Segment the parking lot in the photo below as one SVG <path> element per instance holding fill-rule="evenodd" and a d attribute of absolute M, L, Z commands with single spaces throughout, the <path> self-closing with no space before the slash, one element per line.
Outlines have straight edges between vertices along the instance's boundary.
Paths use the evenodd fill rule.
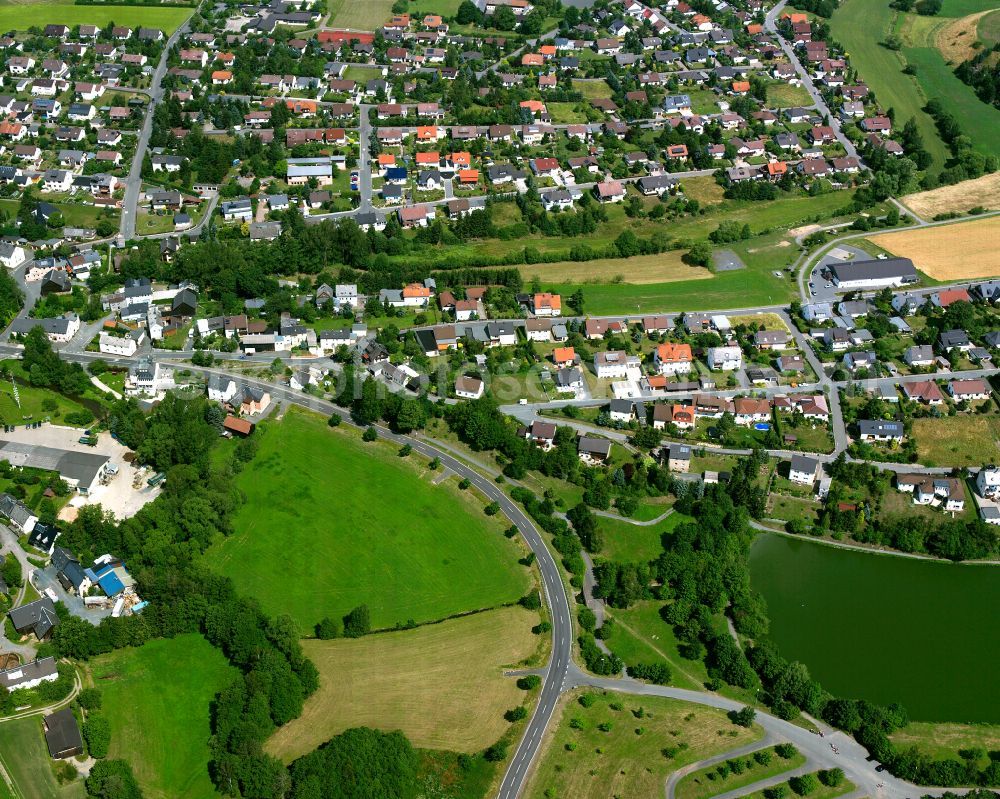
<path fill-rule="evenodd" d="M 14 442 L 52 447 L 65 450 L 100 454 L 109 456 L 111 466 L 117 467 L 117 474 L 107 484 L 98 486 L 90 495 L 75 494 L 61 516 L 68 519 L 76 515 L 72 509 L 89 504 L 100 504 L 120 519 L 130 517 L 157 495 L 160 489 L 147 487 L 146 480 L 154 474 L 147 469 L 137 470 L 125 457 L 131 452 L 107 432 L 97 433 L 97 444 L 92 447 L 78 442 L 85 432 L 77 428 L 48 424 L 44 424 L 37 429 L 17 428 L 12 432 L 3 434 L 6 439 Z M 133 488 L 133 480 L 140 471 L 142 475 L 138 488 Z"/>

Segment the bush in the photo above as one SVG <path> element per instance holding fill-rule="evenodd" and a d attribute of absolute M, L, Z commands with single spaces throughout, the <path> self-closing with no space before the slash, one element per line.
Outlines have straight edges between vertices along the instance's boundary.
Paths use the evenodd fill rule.
<path fill-rule="evenodd" d="M 107 719 L 99 715 L 91 715 L 83 726 L 82 732 L 90 755 L 95 758 L 103 758 L 107 756 L 111 738 L 111 726 Z"/>
<path fill-rule="evenodd" d="M 92 423 L 95 417 L 91 412 L 85 410 L 68 412 L 63 418 L 70 425 L 84 426 L 84 427 Z"/>
<path fill-rule="evenodd" d="M 405 444 L 398 452 L 399 457 L 407 457 L 411 454 L 412 450 L 412 446 L 409 444 Z"/>
<path fill-rule="evenodd" d="M 532 690 L 538 688 L 541 684 L 541 678 L 537 675 L 527 675 L 517 680 L 517 687 L 522 690 Z"/>
<path fill-rule="evenodd" d="M 829 787 L 838 787 L 844 780 L 845 776 L 843 770 L 839 768 L 835 768 L 827 770 L 821 770 L 818 775 L 820 782 Z"/>
<path fill-rule="evenodd" d="M 810 773 L 795 777 L 790 778 L 788 781 L 789 786 L 793 792 L 800 796 L 805 796 L 818 788 L 818 781 L 816 775 Z"/>
<path fill-rule="evenodd" d="M 484 752 L 484 759 L 490 762 L 501 762 L 505 760 L 507 756 L 507 745 L 503 742 L 499 742 L 487 748 Z"/>
<path fill-rule="evenodd" d="M 344 636 L 350 638 L 355 638 L 363 636 L 371 632 L 370 613 L 367 605 L 361 605 L 350 611 L 343 619 L 343 626 Z"/>
<path fill-rule="evenodd" d="M 597 699 L 597 695 L 592 693 L 588 693 L 580 696 L 578 700 L 580 705 L 586 708 L 590 708 L 595 704 Z"/>
<path fill-rule="evenodd" d="M 527 718 L 528 714 L 527 708 L 523 706 L 518 706 L 509 710 L 505 714 L 505 719 L 509 722 L 513 723 Z"/>
<path fill-rule="evenodd" d="M 100 709 L 102 704 L 102 696 L 99 689 L 90 687 L 82 689 L 77 696 L 77 702 L 81 708 L 87 711 L 95 711 Z"/>
<path fill-rule="evenodd" d="M 487 505 L 484 509 L 485 514 L 489 516 L 493 516 L 500 512 L 500 507 L 499 503 L 494 501 Z"/>
<path fill-rule="evenodd" d="M 535 610 L 541 608 L 541 601 L 538 592 L 534 591 L 528 594 L 527 594 L 518 600 L 519 604 L 529 610 Z"/>
<path fill-rule="evenodd" d="M 341 633 L 340 626 L 335 620 L 329 617 L 325 617 L 315 626 L 315 633 L 317 638 L 321 640 L 330 640 L 339 637 Z"/>
<path fill-rule="evenodd" d="M 773 787 L 764 789 L 763 794 L 766 799 L 784 799 L 787 793 L 787 788 L 783 785 L 778 785 Z"/>
<path fill-rule="evenodd" d="M 369 426 L 364 432 L 362 437 L 365 442 L 373 442 L 377 440 L 378 436 L 378 432 L 374 426 Z"/>
<path fill-rule="evenodd" d="M 328 425 L 331 427 L 336 427 L 340 425 L 342 421 L 342 417 L 337 413 L 332 413 L 328 420 Z"/>
<path fill-rule="evenodd" d="M 748 728 L 752 726 L 755 718 L 756 712 L 752 707 L 747 706 L 738 711 L 730 711 L 728 715 L 731 721 L 735 724 L 739 726 Z"/>
<path fill-rule="evenodd" d="M 671 679 L 671 673 L 669 667 L 664 663 L 655 663 L 651 664 L 638 664 L 627 667 L 629 675 L 637 679 L 642 679 L 656 684 L 665 685 L 669 684 Z"/>
<path fill-rule="evenodd" d="M 578 611 L 578 620 L 580 627 L 588 632 L 593 632 L 596 626 L 596 617 L 593 611 L 587 607 L 581 607 Z"/>
<path fill-rule="evenodd" d="M 775 751 L 777 755 L 783 759 L 790 759 L 796 756 L 798 752 L 795 746 L 790 743 L 782 743 L 775 746 Z"/>

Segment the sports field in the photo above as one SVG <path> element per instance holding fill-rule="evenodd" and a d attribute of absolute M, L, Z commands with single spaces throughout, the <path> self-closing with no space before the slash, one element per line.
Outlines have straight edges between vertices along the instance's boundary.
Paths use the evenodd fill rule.
<path fill-rule="evenodd" d="M 328 24 L 331 27 L 365 31 L 374 31 L 388 21 L 392 15 L 393 0 L 328 0 L 328 9 L 330 13 Z"/>
<path fill-rule="evenodd" d="M 541 799 L 546 796 L 569 797 L 576 799 L 606 799 L 610 797 L 662 797 L 666 776 L 685 765 L 760 739 L 764 733 L 758 725 L 748 729 L 733 725 L 722 711 L 666 698 L 609 693 L 593 695 L 596 701 L 587 709 L 578 702 L 576 692 L 564 696 L 557 710 L 558 726 L 547 735 L 537 768 L 526 793 L 527 799 Z M 570 726 L 575 719 L 578 730 Z M 641 707 L 642 716 L 635 714 Z"/>
<path fill-rule="evenodd" d="M 963 212 L 978 207 L 990 210 L 1000 210 L 1000 172 L 995 172 L 981 177 L 927 191 L 916 193 L 902 197 L 900 201 L 916 213 L 926 219 L 931 219 L 938 214 L 952 212 Z"/>
<path fill-rule="evenodd" d="M 130 762 L 147 799 L 197 799 L 217 796 L 208 774 L 210 726 L 210 705 L 214 697 L 237 673 L 221 653 L 198 634 L 185 634 L 172 639 L 155 639 L 138 648 L 121 649 L 95 659 L 90 665 L 91 682 L 102 691 L 102 712 L 113 727 L 109 758 L 122 758 Z"/>
<path fill-rule="evenodd" d="M 863 80 L 873 89 L 882 107 L 894 107 L 897 120 L 907 120 L 914 116 L 926 148 L 935 160 L 930 171 L 938 173 L 951 155 L 938 135 L 933 119 L 921 109 L 927 100 L 922 97 L 914 78 L 902 73 L 903 64 L 899 54 L 878 44 L 889 32 L 893 17 L 888 0 L 844 0 L 829 21 L 833 37 L 843 45 Z"/>
<path fill-rule="evenodd" d="M 1000 275 L 1000 217 L 988 217 L 971 221 L 934 227 L 893 232 L 867 237 L 870 241 L 894 255 L 911 258 L 918 268 L 933 279 L 941 281 L 954 281 Z"/>
<path fill-rule="evenodd" d="M 30 27 L 43 27 L 48 24 L 60 23 L 72 26 L 83 24 L 95 24 L 102 28 L 111 23 L 136 28 L 140 26 L 161 29 L 168 36 L 191 14 L 192 9 L 187 7 L 116 6 L 112 5 L 74 5 L 69 3 L 0 4 L 0 27 L 4 30 L 26 30 Z"/>
<path fill-rule="evenodd" d="M 525 701 L 527 693 L 517 688 L 515 679 L 503 676 L 503 669 L 518 664 L 533 654 L 540 639 L 530 631 L 539 615 L 515 606 L 450 620 L 412 630 L 388 632 L 353 640 L 303 640 L 304 652 L 320 671 L 320 689 L 307 700 L 302 716 L 277 730 L 267 745 L 267 751 L 287 762 L 304 754 L 344 729 L 363 725 L 389 730 L 401 729 L 417 747 L 472 753 L 493 744 L 508 727 L 503 713 Z"/>
<path fill-rule="evenodd" d="M 44 737 L 41 719 L 35 716 L 0 724 L 0 761 L 16 786 L 18 793 L 12 794 L 4 781 L 0 777 L 0 797 L 14 796 L 18 799 L 83 799 L 86 793 L 82 779 L 60 786 L 54 776 Z"/>
<path fill-rule="evenodd" d="M 234 518 L 235 534 L 211 547 L 206 556 L 209 564 L 233 579 L 240 593 L 256 596 L 269 614 L 290 613 L 306 631 L 327 615 L 338 619 L 360 604 L 369 605 L 373 628 L 385 628 L 412 619 L 423 622 L 516 601 L 529 587 L 529 572 L 516 561 L 522 554 L 517 544 L 503 537 L 504 523 L 484 515 L 482 503 L 476 493 L 459 491 L 454 478 L 434 486 L 439 473 L 430 470 L 414 456 L 401 459 L 390 444 L 363 444 L 356 430 L 331 431 L 324 418 L 291 408 L 281 422 L 266 423 L 257 430 L 262 439 L 257 455 L 235 481 L 248 500 Z"/>

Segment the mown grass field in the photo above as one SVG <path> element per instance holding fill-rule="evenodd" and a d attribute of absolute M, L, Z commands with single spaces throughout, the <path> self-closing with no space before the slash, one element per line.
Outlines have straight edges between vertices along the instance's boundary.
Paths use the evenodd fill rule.
<path fill-rule="evenodd" d="M 740 775 L 730 771 L 728 775 L 724 778 L 719 775 L 717 765 L 696 771 L 684 777 L 677 785 L 675 791 L 676 799 L 708 799 L 719 794 L 737 789 L 800 767 L 805 763 L 805 756 L 798 752 L 792 757 L 785 760 L 776 754 L 774 747 L 768 747 L 765 751 L 770 754 L 771 759 L 769 764 L 765 766 L 754 760 L 752 755 L 746 755 L 737 759 L 744 763 L 745 768 Z"/>
<path fill-rule="evenodd" d="M 612 97 L 612 92 L 605 80 L 590 80 L 574 79 L 572 82 L 573 89 L 581 93 L 586 99 L 607 98 Z"/>
<path fill-rule="evenodd" d="M 958 750 L 977 748 L 981 747 L 988 752 L 1000 750 L 1000 726 L 983 724 L 932 723 L 911 721 L 908 725 L 892 734 L 889 739 L 901 750 L 916 745 L 921 752 L 935 759 L 948 757 L 959 759 Z"/>
<path fill-rule="evenodd" d="M 218 796 L 208 774 L 210 726 L 210 705 L 214 697 L 238 673 L 228 663 L 222 653 L 198 634 L 185 634 L 172 639 L 155 639 L 138 648 L 121 649 L 95 659 L 90 665 L 90 679 L 103 693 L 103 711 L 113 728 L 109 757 L 125 759 L 131 763 L 145 796 L 151 799 L 198 799 Z"/>
<path fill-rule="evenodd" d="M 1000 11 L 991 11 L 980 19 L 977 28 L 978 37 L 988 46 L 997 43 L 1000 39 Z"/>
<path fill-rule="evenodd" d="M 691 518 L 679 513 L 672 513 L 662 521 L 652 525 L 637 525 L 604 517 L 598 517 L 598 526 L 603 535 L 604 545 L 599 557 L 609 560 L 629 562 L 645 562 L 655 559 L 662 552 L 661 537 L 663 533 L 669 532 Z"/>
<path fill-rule="evenodd" d="M 58 2 L 54 3 L 40 3 L 0 5 L 0 27 L 4 30 L 26 30 L 31 27 L 43 28 L 47 24 L 60 23 L 72 26 L 83 24 L 95 24 L 102 28 L 111 23 L 136 28 L 140 26 L 158 28 L 169 36 L 193 11 L 187 7 L 135 6 L 94 5 L 84 6 Z"/>
<path fill-rule="evenodd" d="M 613 796 L 630 797 L 662 796 L 664 779 L 677 768 L 761 738 L 764 732 L 756 725 L 750 729 L 734 726 L 722 711 L 658 697 L 636 697 L 611 693 L 594 695 L 596 702 L 587 709 L 577 702 L 578 693 L 564 695 L 557 712 L 558 726 L 548 735 L 534 775 L 525 796 L 535 799 L 550 795 L 580 799 L 606 799 Z M 663 750 L 677 747 L 678 751 L 671 757 L 666 757 Z M 607 732 L 598 728 L 601 724 L 611 725 Z M 574 719 L 580 729 L 570 727 Z M 641 719 L 635 712 L 642 708 Z"/>
<path fill-rule="evenodd" d="M 421 19 L 428 14 L 435 14 L 447 17 L 453 17 L 457 12 L 458 8 L 461 4 L 461 0 L 414 0 L 409 3 L 408 10 L 412 18 Z"/>
<path fill-rule="evenodd" d="M 649 600 L 639 602 L 627 609 L 608 609 L 606 614 L 616 622 L 606 642 L 611 649 L 628 664 L 666 662 L 672 673 L 671 685 L 700 691 L 708 678 L 707 671 L 702 661 L 687 660 L 680 655 L 677 640 L 672 627 L 661 618 L 660 611 L 665 602 Z"/>
<path fill-rule="evenodd" d="M 904 48 L 904 54 L 908 62 L 916 68 L 916 77 L 927 97 L 939 99 L 944 107 L 957 118 L 963 133 L 972 139 L 974 149 L 986 155 L 1000 156 L 1000 136 L 996 135 L 1000 127 L 1000 109 L 982 102 L 976 95 L 974 90 L 957 77 L 938 49 L 932 47 Z"/>
<path fill-rule="evenodd" d="M 653 255 L 641 255 L 625 260 L 618 258 L 605 258 L 582 262 L 568 261 L 551 263 L 518 265 L 518 270 L 527 281 L 537 276 L 543 281 L 607 282 L 618 279 L 631 285 L 643 285 L 686 280 L 704 280 L 713 278 L 712 272 L 704 267 L 689 265 L 683 261 L 684 251 L 676 250 Z"/>
<path fill-rule="evenodd" d="M 45 740 L 40 717 L 30 717 L 0 724 L 0 761 L 17 787 L 16 799 L 83 799 L 86 793 L 82 779 L 60 786 L 54 776 Z M 0 797 L 12 796 L 5 783 L 0 779 Z"/>
<path fill-rule="evenodd" d="M 328 0 L 328 8 L 330 15 L 328 23 L 329 27 L 346 28 L 356 30 L 373 31 L 389 20 L 392 15 L 393 0 Z"/>
<path fill-rule="evenodd" d="M 812 104 L 812 100 L 807 90 L 802 86 L 795 86 L 784 83 L 768 84 L 767 91 L 767 98 L 769 106 L 780 108 L 803 106 L 807 107 Z"/>
<path fill-rule="evenodd" d="M 509 724 L 502 718 L 507 710 L 521 704 L 527 696 L 503 670 L 530 658 L 541 640 L 530 631 L 538 621 L 538 614 L 515 606 L 459 618 L 410 630 L 389 632 L 352 640 L 303 640 L 304 651 L 320 671 L 320 688 L 306 703 L 302 716 L 279 729 L 267 744 L 267 751 L 289 763 L 345 729 L 362 725 L 389 730 L 401 729 L 417 747 L 473 753 L 497 741 Z"/>
<path fill-rule="evenodd" d="M 943 0 L 940 16 L 947 17 L 962 17 L 967 15 L 976 13 L 996 7 L 994 0 Z"/>
<path fill-rule="evenodd" d="M 1000 249 L 995 245 L 1000 234 L 1000 217 L 987 217 L 957 224 L 888 233 L 870 237 L 872 242 L 895 255 L 911 258 L 917 267 L 934 280 L 952 281 L 1000 275 Z"/>
<path fill-rule="evenodd" d="M 15 401 L 13 388 L 9 378 L 0 377 L 0 423 L 20 425 L 30 421 L 41 421 L 48 417 L 56 422 L 67 413 L 85 410 L 82 406 L 55 392 L 45 389 L 30 386 L 18 385 L 17 389 L 20 402 L 20 408 Z M 51 410 L 42 406 L 55 403 L 55 409 Z"/>
<path fill-rule="evenodd" d="M 325 418 L 291 409 L 281 422 L 267 423 L 257 430 L 262 439 L 257 455 L 235 481 L 248 500 L 234 518 L 235 534 L 211 547 L 207 554 L 208 564 L 233 579 L 239 591 L 258 597 L 267 613 L 290 613 L 306 631 L 327 615 L 338 619 L 360 604 L 369 605 L 373 628 L 384 628 L 413 619 L 420 623 L 515 601 L 529 588 L 529 572 L 516 562 L 521 553 L 516 543 L 503 537 L 501 520 L 484 516 L 482 502 L 472 491 L 460 492 L 453 479 L 433 485 L 440 472 L 431 471 L 415 455 L 401 459 L 390 444 L 363 444 L 357 431 L 329 430 Z"/>
<path fill-rule="evenodd" d="M 1000 441 L 1000 417 L 960 414 L 956 416 L 937 419 L 926 418 L 913 420 L 913 434 L 917 442 L 918 462 L 930 466 L 978 466 L 995 461 Z"/>
<path fill-rule="evenodd" d="M 812 799 L 834 799 L 854 791 L 855 787 L 852 783 L 845 779 L 837 787 L 828 787 L 818 781 L 818 788 L 807 794 Z M 759 791 L 747 795 L 740 799 L 765 799 L 763 791 Z M 791 789 L 787 782 L 783 784 L 787 795 L 792 796 L 796 795 Z M 818 772 L 813 772 L 818 777 Z"/>
<path fill-rule="evenodd" d="M 888 0 L 844 0 L 829 21 L 833 37 L 845 47 L 854 68 L 858 70 L 862 79 L 872 88 L 884 108 L 894 107 L 897 120 L 907 120 L 914 117 L 926 148 L 934 160 L 930 171 L 939 172 L 951 155 L 938 135 L 932 118 L 921 109 L 925 102 L 913 78 L 902 73 L 903 64 L 899 55 L 879 44 L 889 32 L 893 17 Z"/>

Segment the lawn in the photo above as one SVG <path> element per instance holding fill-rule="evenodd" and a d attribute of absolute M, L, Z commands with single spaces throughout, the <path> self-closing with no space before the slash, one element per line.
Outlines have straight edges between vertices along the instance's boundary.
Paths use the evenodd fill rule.
<path fill-rule="evenodd" d="M 725 777 L 721 776 L 716 765 L 696 771 L 684 777 L 677 785 L 675 791 L 676 799 L 709 799 L 713 796 L 738 789 L 800 767 L 805 763 L 805 756 L 798 752 L 792 757 L 787 759 L 780 758 L 772 747 L 762 750 L 770 755 L 770 762 L 766 765 L 762 765 L 749 754 L 738 759 L 744 764 L 744 768 L 740 774 L 729 771 Z"/>
<path fill-rule="evenodd" d="M 51 390 L 19 384 L 17 388 L 20 406 L 15 402 L 13 394 L 14 390 L 8 377 L 0 377 L 0 423 L 13 424 L 17 425 L 29 421 L 40 421 L 48 418 L 58 420 L 67 413 L 86 410 L 81 405 Z"/>
<path fill-rule="evenodd" d="M 516 606 L 475 614 L 411 630 L 387 632 L 354 640 L 303 640 L 304 651 L 320 671 L 320 688 L 307 702 L 302 715 L 278 730 L 267 744 L 267 751 L 289 763 L 345 729 L 363 725 L 389 730 L 401 729 L 417 747 L 473 753 L 493 744 L 507 729 L 504 712 L 522 703 L 527 695 L 503 671 L 532 657 L 541 639 L 530 631 L 539 616 Z"/>
<path fill-rule="evenodd" d="M 214 696 L 238 673 L 228 663 L 222 653 L 198 634 L 184 634 L 172 639 L 155 639 L 138 648 L 121 649 L 95 659 L 90 665 L 90 678 L 103 694 L 103 713 L 111 723 L 112 737 L 109 757 L 126 759 L 131 763 L 145 796 L 151 799 L 171 797 L 207 798 L 217 796 L 208 774 L 210 726 L 210 706 Z"/>
<path fill-rule="evenodd" d="M 305 631 L 328 615 L 339 619 L 357 605 L 368 604 L 374 628 L 390 627 L 411 619 L 421 623 L 517 600 L 529 586 L 529 572 L 517 563 L 521 549 L 501 535 L 502 521 L 486 517 L 478 495 L 458 490 L 453 479 L 436 486 L 431 483 L 441 473 L 430 470 L 414 456 L 399 459 L 395 447 L 385 444 L 362 444 L 356 431 L 330 431 L 324 418 L 291 409 L 281 423 L 269 422 L 257 429 L 262 441 L 257 455 L 235 482 L 248 500 L 235 517 L 235 534 L 213 546 L 206 555 L 209 564 L 233 579 L 239 591 L 257 596 L 267 613 L 290 613 Z"/>
<path fill-rule="evenodd" d="M 356 80 L 359 84 L 365 83 L 369 80 L 382 78 L 382 69 L 375 67 L 369 67 L 354 65 L 350 65 L 345 71 L 344 79 Z"/>
<path fill-rule="evenodd" d="M 554 124 L 574 124 L 587 122 L 587 118 L 584 112 L 577 110 L 577 104 L 570 102 L 547 102 L 546 107 Z"/>
<path fill-rule="evenodd" d="M 995 7 L 995 0 L 943 0 L 940 16 L 945 17 L 961 17 L 981 12 Z"/>
<path fill-rule="evenodd" d="M 776 83 L 767 85 L 767 99 L 769 107 L 784 108 L 801 106 L 806 107 L 812 105 L 812 100 L 807 90 L 802 85 L 796 86 L 785 83 Z"/>
<path fill-rule="evenodd" d="M 143 212 L 139 212 L 137 216 L 136 231 L 137 235 L 148 235 L 173 232 L 175 228 L 172 214 L 158 214 Z"/>
<path fill-rule="evenodd" d="M 99 219 L 110 219 L 117 227 L 120 217 L 119 213 L 110 213 L 106 210 L 92 205 L 86 205 L 78 203 L 68 203 L 54 202 L 53 204 L 63 215 L 65 222 L 68 226 L 91 228 L 95 228 Z M 19 202 L 15 200 L 0 200 L 0 209 L 8 212 L 12 217 L 16 215 Z M 74 8 L 93 8 L 96 6 L 74 6 Z M 9 7 L 0 6 L 0 15 Z"/>
<path fill-rule="evenodd" d="M 963 749 L 982 748 L 989 752 L 1000 750 L 1000 726 L 983 724 L 932 723 L 911 721 L 907 726 L 897 731 L 890 736 L 893 743 L 901 750 L 914 746 L 918 747 L 922 753 L 934 759 L 947 758 L 958 759 L 958 751 Z"/>
<path fill-rule="evenodd" d="M 389 20 L 392 15 L 393 0 L 365 0 L 361 3 L 357 0 L 328 0 L 328 7 L 330 14 L 328 25 L 332 27 L 366 31 L 374 31 Z"/>
<path fill-rule="evenodd" d="M 83 783 L 80 779 L 61 787 L 55 778 L 45 742 L 41 720 L 36 716 L 0 724 L 0 761 L 18 789 L 16 799 L 83 799 L 85 792 Z M 8 789 L 0 778 L 0 797 Z"/>
<path fill-rule="evenodd" d="M 844 0 L 829 21 L 833 37 L 845 47 L 853 66 L 874 92 L 883 108 L 894 108 L 897 119 L 904 120 L 914 117 L 926 148 L 933 158 L 932 171 L 939 172 L 951 155 L 938 135 L 933 119 L 922 109 L 926 101 L 913 78 L 902 73 L 903 64 L 899 55 L 879 44 L 889 32 L 893 17 L 888 0 Z"/>
<path fill-rule="evenodd" d="M 808 794 L 809 799 L 834 799 L 854 791 L 855 786 L 845 779 L 837 787 L 828 787 L 817 781 L 819 787 Z M 740 799 L 765 799 L 763 791 L 748 794 Z M 787 782 L 783 784 L 787 795 L 792 796 L 797 796 L 790 788 Z M 813 773 L 818 775 L 818 771 Z"/>
<path fill-rule="evenodd" d="M 661 697 L 634 697 L 610 693 L 593 695 L 594 703 L 587 709 L 576 700 L 579 694 L 574 692 L 560 699 L 558 726 L 546 743 L 526 795 L 530 799 L 551 795 L 579 799 L 605 799 L 612 796 L 631 797 L 652 797 L 662 795 L 664 781 L 670 773 L 683 766 L 762 738 L 762 730 L 757 726 L 747 729 L 733 725 L 721 711 Z"/>
<path fill-rule="evenodd" d="M 929 466 L 981 466 L 995 461 L 1000 440 L 1000 417 L 959 414 L 953 417 L 914 419 L 913 424 L 913 434 L 916 438 L 919 463 Z"/>
<path fill-rule="evenodd" d="M 681 513 L 674 513 L 655 525 L 637 525 L 604 517 L 598 517 L 598 525 L 603 537 L 604 545 L 599 557 L 611 560 L 627 562 L 647 562 L 658 557 L 662 550 L 661 537 L 664 532 L 670 532 L 680 524 L 690 519 Z"/>
<path fill-rule="evenodd" d="M 666 604 L 661 601 L 650 600 L 639 602 L 627 609 L 606 609 L 607 616 L 614 619 L 615 624 L 607 641 L 608 645 L 626 664 L 664 662 L 670 667 L 672 675 L 671 685 L 694 690 L 701 690 L 708 677 L 704 662 L 684 659 L 678 651 L 678 643 L 672 627 L 661 618 L 660 609 Z"/>
<path fill-rule="evenodd" d="M 612 98 L 612 91 L 604 79 L 573 79 L 572 84 L 574 90 L 581 93 L 585 99 Z"/>
<path fill-rule="evenodd" d="M 1000 41 L 1000 12 L 993 11 L 980 19 L 978 24 L 977 31 L 978 38 L 983 41 L 985 45 L 990 46 Z"/>
<path fill-rule="evenodd" d="M 41 27 L 53 23 L 61 23 L 72 27 L 81 24 L 95 24 L 102 28 L 111 23 L 137 28 L 141 26 L 161 29 L 168 36 L 193 12 L 190 7 L 133 6 L 95 5 L 84 6 L 67 3 L 31 3 L 33 4 L 0 5 L 0 28 L 7 30 L 11 29 L 24 30 L 30 27 Z"/>

